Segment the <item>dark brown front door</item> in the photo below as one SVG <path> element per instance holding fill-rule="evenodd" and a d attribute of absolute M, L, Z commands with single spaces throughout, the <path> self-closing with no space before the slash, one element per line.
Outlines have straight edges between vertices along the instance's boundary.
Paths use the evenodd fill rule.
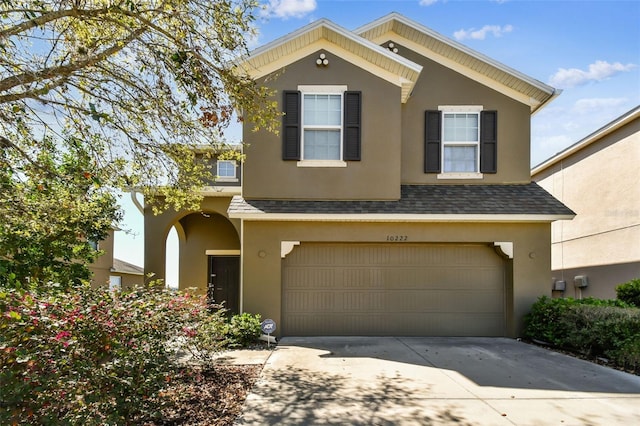
<path fill-rule="evenodd" d="M 224 302 L 224 306 L 230 313 L 235 314 L 239 313 L 239 282 L 240 260 L 240 256 L 214 256 L 210 255 L 208 258 L 208 284 L 209 288 L 208 295 L 210 300 L 214 303 L 219 304 Z"/>

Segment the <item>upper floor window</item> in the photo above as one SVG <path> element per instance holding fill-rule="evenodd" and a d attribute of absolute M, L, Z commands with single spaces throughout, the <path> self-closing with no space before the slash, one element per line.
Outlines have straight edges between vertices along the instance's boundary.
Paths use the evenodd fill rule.
<path fill-rule="evenodd" d="M 346 161 L 359 161 L 361 156 L 361 93 L 356 91 L 348 91 L 347 86 L 323 85 L 300 85 L 297 91 L 283 91 L 283 160 L 298 160 L 298 166 L 323 167 L 346 167 Z"/>
<path fill-rule="evenodd" d="M 436 111 L 425 111 L 425 173 L 438 173 L 438 178 L 482 178 L 482 173 L 497 173 L 497 111 L 484 111 L 481 106 L 442 106 Z"/>
<path fill-rule="evenodd" d="M 217 176 L 219 180 L 234 180 L 237 178 L 236 173 L 236 162 L 231 160 L 217 160 Z"/>
<path fill-rule="evenodd" d="M 443 128 L 442 132 L 443 138 L 442 169 L 443 173 L 465 172 L 470 173 L 474 173 L 478 172 L 479 152 L 479 113 L 445 113 L 443 115 Z"/>
<path fill-rule="evenodd" d="M 303 125 L 302 140 L 302 160 L 342 160 L 342 93 L 336 94 L 303 93 L 302 100 L 303 106 L 302 121 Z"/>

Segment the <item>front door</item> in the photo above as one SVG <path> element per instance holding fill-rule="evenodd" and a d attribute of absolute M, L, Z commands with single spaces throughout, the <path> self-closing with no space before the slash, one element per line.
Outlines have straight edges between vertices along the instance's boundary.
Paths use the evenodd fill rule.
<path fill-rule="evenodd" d="M 218 304 L 224 303 L 224 307 L 232 314 L 239 314 L 239 282 L 240 260 L 240 256 L 222 256 L 208 255 L 208 296 L 211 302 Z"/>

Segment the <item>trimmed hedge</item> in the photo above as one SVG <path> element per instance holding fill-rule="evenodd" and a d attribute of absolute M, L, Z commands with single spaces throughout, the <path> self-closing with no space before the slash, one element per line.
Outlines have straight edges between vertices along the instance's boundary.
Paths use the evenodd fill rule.
<path fill-rule="evenodd" d="M 629 281 L 629 282 L 619 285 L 616 289 L 617 298 L 631 305 L 638 307 L 640 307 L 640 278 Z"/>
<path fill-rule="evenodd" d="M 640 310 L 618 300 L 600 300 L 591 298 L 580 300 L 570 299 L 553 299 L 543 296 L 533 305 L 530 313 L 525 316 L 525 324 L 524 337 L 544 341 L 554 346 L 592 357 L 606 357 L 621 367 L 632 370 L 640 369 Z"/>

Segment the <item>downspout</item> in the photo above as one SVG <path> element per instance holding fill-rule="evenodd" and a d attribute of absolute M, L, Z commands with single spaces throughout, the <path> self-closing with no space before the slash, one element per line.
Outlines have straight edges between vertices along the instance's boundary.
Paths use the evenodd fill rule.
<path fill-rule="evenodd" d="M 139 193 L 136 189 L 132 188 L 130 188 L 130 193 L 131 199 L 133 203 L 141 214 L 144 216 L 144 208 L 137 198 L 137 194 L 139 194 Z"/>

